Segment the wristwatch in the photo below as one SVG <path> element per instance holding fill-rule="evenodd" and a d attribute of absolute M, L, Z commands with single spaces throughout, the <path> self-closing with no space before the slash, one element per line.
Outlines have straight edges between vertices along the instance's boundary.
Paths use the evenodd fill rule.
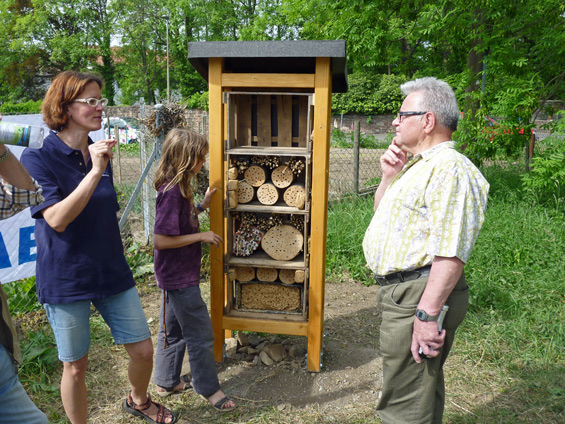
<path fill-rule="evenodd" d="M 417 308 L 415 315 L 420 321 L 430 322 L 431 321 L 437 321 L 439 315 L 433 316 L 427 314 L 424 310 L 418 309 Z"/>

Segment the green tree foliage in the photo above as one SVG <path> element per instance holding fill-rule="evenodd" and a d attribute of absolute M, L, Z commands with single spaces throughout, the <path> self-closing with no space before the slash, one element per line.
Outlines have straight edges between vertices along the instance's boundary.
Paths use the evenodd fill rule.
<path fill-rule="evenodd" d="M 335 97 L 334 111 L 375 114 L 395 111 L 399 105 L 398 85 L 404 80 L 431 75 L 447 80 L 455 89 L 465 117 L 460 135 L 470 152 L 477 151 L 476 157 L 483 158 L 503 152 L 521 152 L 526 139 L 504 129 L 521 128 L 528 134 L 534 118 L 548 99 L 562 99 L 565 95 L 565 2 L 550 0 L 527 1 L 477 0 L 248 0 L 3 0 L 0 8 L 0 101 L 39 100 L 51 76 L 63 69 L 93 70 L 102 74 L 107 83 L 105 96 L 113 98 L 113 88 L 118 88 L 117 100 L 122 103 L 135 103 L 143 96 L 148 104 L 165 98 L 167 83 L 167 31 L 169 38 L 169 78 L 171 95 L 197 103 L 208 87 L 187 60 L 188 42 L 195 41 L 240 40 L 342 39 L 347 41 L 350 92 Z M 501 122 L 502 136 L 485 137 L 484 116 L 494 116 Z"/>
<path fill-rule="evenodd" d="M 400 84 L 406 81 L 406 77 L 402 76 L 388 75 L 380 75 L 363 72 L 358 72 L 348 76 L 349 89 L 347 93 L 339 93 L 333 95 L 332 110 L 334 114 L 356 113 L 370 115 L 374 115 L 395 113 L 400 107 L 404 97 L 399 89 Z"/>

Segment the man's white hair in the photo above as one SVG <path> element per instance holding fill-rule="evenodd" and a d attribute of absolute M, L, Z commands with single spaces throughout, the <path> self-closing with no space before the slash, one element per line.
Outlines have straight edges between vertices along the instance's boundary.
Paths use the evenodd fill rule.
<path fill-rule="evenodd" d="M 406 96 L 412 93 L 420 93 L 421 97 L 418 105 L 420 110 L 434 113 L 439 124 L 447 127 L 453 131 L 456 131 L 459 117 L 459 111 L 456 97 L 454 92 L 450 85 L 444 81 L 431 77 L 422 78 L 407 82 L 400 86 L 401 90 Z"/>

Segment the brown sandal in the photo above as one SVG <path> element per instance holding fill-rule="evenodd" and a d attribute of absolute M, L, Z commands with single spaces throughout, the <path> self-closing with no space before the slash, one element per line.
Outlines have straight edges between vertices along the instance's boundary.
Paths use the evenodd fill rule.
<path fill-rule="evenodd" d="M 142 417 L 147 421 L 154 424 L 170 424 L 176 423 L 177 419 L 174 413 L 158 403 L 152 402 L 151 398 L 149 394 L 147 396 L 147 400 L 144 404 L 138 405 L 133 401 L 130 391 L 127 398 L 123 404 L 123 409 L 127 412 L 135 416 Z M 154 420 L 145 413 L 143 412 L 149 409 L 153 403 L 158 409 L 156 420 Z M 165 423 L 165 412 L 170 412 L 172 420 L 170 423 Z"/>

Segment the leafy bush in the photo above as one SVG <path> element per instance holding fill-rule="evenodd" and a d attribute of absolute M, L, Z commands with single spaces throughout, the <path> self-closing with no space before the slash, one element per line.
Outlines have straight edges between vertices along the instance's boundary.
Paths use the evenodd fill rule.
<path fill-rule="evenodd" d="M 209 91 L 204 91 L 206 92 L 192 94 L 186 101 L 186 107 L 189 109 L 200 109 L 208 112 L 209 106 Z"/>
<path fill-rule="evenodd" d="M 41 113 L 41 108 L 42 100 L 36 101 L 29 100 L 29 101 L 18 103 L 6 102 L 0 105 L 0 113 L 5 114 L 20 114 L 37 113 Z"/>
<path fill-rule="evenodd" d="M 470 111 L 465 113 L 459 121 L 457 130 L 453 135 L 453 140 L 455 140 L 459 149 L 468 157 L 479 166 L 486 160 L 499 159 L 497 158 L 510 159 L 514 159 L 518 157 L 522 154 L 529 139 L 528 135 L 520 134 L 520 129 L 524 129 L 524 132 L 529 133 L 529 127 L 520 127 L 519 122 L 512 122 L 508 120 L 499 120 L 497 125 L 492 125 L 490 121 L 486 118 L 489 115 L 485 109 L 479 109 L 474 112 Z"/>
<path fill-rule="evenodd" d="M 36 278 L 34 276 L 18 281 L 3 285 L 3 287 L 8 296 L 9 300 L 10 313 L 15 316 L 39 310 L 43 309 L 42 308 L 37 299 L 36 290 Z"/>
<path fill-rule="evenodd" d="M 535 204 L 550 204 L 554 206 L 559 210 L 563 210 L 565 205 L 565 145 L 562 138 L 557 135 L 544 140 L 544 148 L 538 151 L 538 156 L 532 158 L 530 172 L 526 173 L 521 176 L 526 199 Z M 565 130 L 565 122 L 558 121 L 554 128 L 555 134 L 562 134 Z"/>
<path fill-rule="evenodd" d="M 348 76 L 348 82 L 349 88 L 346 93 L 337 93 L 333 95 L 332 106 L 332 114 L 356 113 L 368 115 L 377 115 L 391 113 L 395 113 L 400 107 L 404 97 L 400 90 L 400 85 L 407 80 L 405 76 L 369 74 L 364 72 L 358 72 Z"/>

